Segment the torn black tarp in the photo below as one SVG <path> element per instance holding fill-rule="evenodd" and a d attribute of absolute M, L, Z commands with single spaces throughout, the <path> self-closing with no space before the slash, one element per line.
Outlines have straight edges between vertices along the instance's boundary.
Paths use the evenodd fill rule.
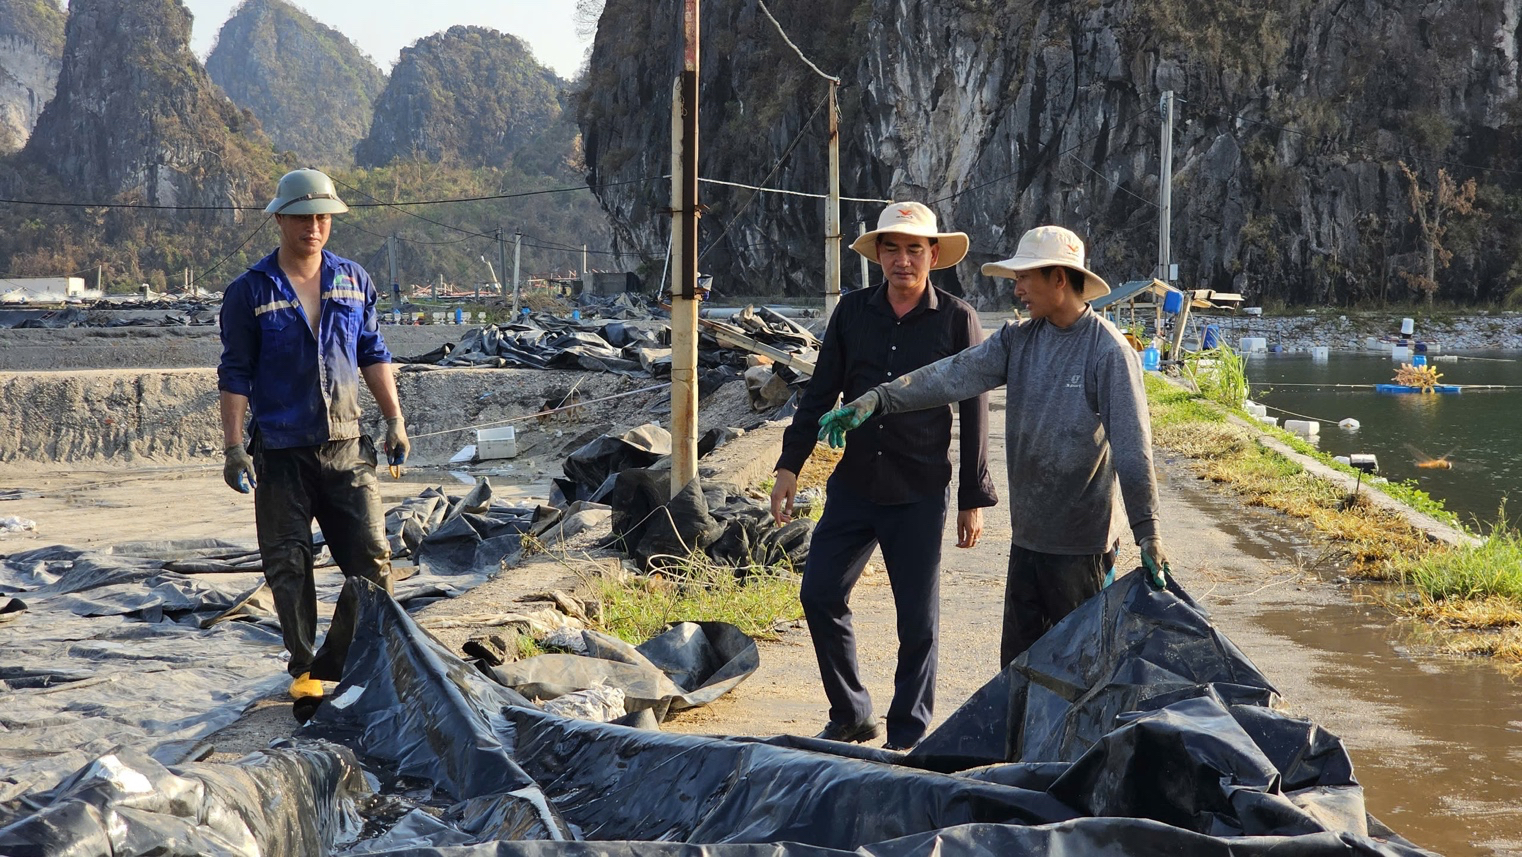
<path fill-rule="evenodd" d="M 1409 857 L 1426 853 L 1362 819 L 1362 796 L 1336 739 L 1260 705 L 1238 715 L 1206 691 L 1095 725 L 1104 733 L 1072 762 L 1018 763 L 936 773 L 916 766 L 935 760 L 845 746 L 844 756 L 796 745 L 664 733 L 567 719 L 517 703 L 496 709 L 479 676 L 440 649 L 372 587 L 362 607 L 370 639 L 355 644 L 390 656 L 353 661 L 343 681 L 356 695 L 347 708 L 325 704 L 304 730 L 310 736 L 353 741 L 362 758 L 431 778 L 451 801 L 480 801 L 489 788 L 541 798 L 565 829 L 596 845 L 555 842 L 490 842 L 448 824 L 448 837 L 433 843 L 424 836 L 357 843 L 349 853 L 540 855 L 768 855 L 880 854 L 886 857 L 1018 857 L 1067 853 L 1138 857 L 1157 854 Z M 1137 572 L 1112 587 L 1103 609 L 1079 611 L 1052 630 L 1090 653 L 1106 653 L 1107 624 L 1096 617 L 1116 611 L 1137 614 L 1166 640 L 1175 619 L 1191 626 L 1199 612 L 1179 591 L 1154 592 Z M 1137 648 L 1114 655 L 1124 665 L 1115 672 L 1141 687 L 1154 667 L 1170 686 L 1189 669 L 1167 661 L 1167 645 L 1139 659 Z M 1311 789 L 1336 800 L 1307 801 Z M 1255 673 L 1243 658 L 1239 673 Z M 373 706 L 360 717 L 353 706 Z"/>
<path fill-rule="evenodd" d="M 287 742 L 282 746 L 248 756 L 234 764 L 195 764 L 170 767 L 132 749 L 106 754 L 73 774 L 53 789 L 0 805 L 0 853 L 12 857 L 135 857 L 200 857 L 204 855 L 327 854 L 337 842 L 356 839 L 361 829 L 355 803 L 371 791 L 350 750 L 320 742 Z"/>
<path fill-rule="evenodd" d="M 801 518 L 778 528 L 767 506 L 723 486 L 703 486 L 697 478 L 671 497 L 668 470 L 630 469 L 618 474 L 606 502 L 613 508 L 611 543 L 647 568 L 655 557 L 683 558 L 700 551 L 717 562 L 739 568 L 768 567 L 785 564 L 801 569 L 807 553 L 813 521 Z"/>
<path fill-rule="evenodd" d="M 755 740 L 672 734 L 555 716 L 490 681 L 423 632 L 401 606 L 370 584 L 361 585 L 359 632 L 342 681 L 303 730 L 301 737 L 345 743 L 385 792 L 368 805 L 388 808 L 343 854 L 613 857 L 1044 857 L 1058 853 L 1134 857 L 1168 854 L 1244 857 L 1411 857 L 1426 854 L 1367 818 L 1346 754 L 1336 738 L 1263 705 L 1270 689 L 1234 647 L 1222 647 L 1200 671 L 1181 660 L 1200 656 L 1213 632 L 1182 590 L 1153 591 L 1136 571 L 1080 608 L 1047 634 L 1063 641 L 1016 663 L 935 733 L 950 742 L 947 730 L 980 726 L 969 718 L 1025 682 L 1013 675 L 1069 676 L 1048 689 L 1084 715 L 1034 723 L 1029 702 L 1004 721 L 1027 733 L 1004 747 L 1059 747 L 1071 760 L 1004 762 L 964 769 L 954 757 L 918 752 L 910 756 L 807 739 Z M 343 806 L 321 772 L 337 756 L 318 750 L 316 758 L 288 760 L 292 776 L 244 790 L 216 788 L 203 772 L 231 766 L 186 765 L 165 782 L 147 759 L 115 768 L 146 773 L 121 790 L 118 776 L 87 771 L 77 778 L 93 796 L 74 804 L 41 794 L 0 807 L 0 851 L 47 854 L 313 853 L 306 839 L 270 844 L 254 829 L 291 821 L 330 831 Z M 103 849 L 101 830 L 120 835 L 111 847 L 135 831 L 166 832 L 161 847 Z M 193 849 L 240 821 L 250 830 L 241 850 Z M 1101 664 L 1035 665 L 1060 650 Z M 1142 707 L 1118 712 L 1113 702 L 1125 696 Z M 204 813 L 208 792 L 227 801 Z M 961 748 L 982 746 L 984 729 Z M 1109 644 L 1118 627 L 1125 644 Z"/>
<path fill-rule="evenodd" d="M 732 624 L 720 622 L 682 622 L 637 647 L 600 631 L 582 631 L 588 654 L 545 654 L 491 668 L 490 674 L 497 682 L 535 700 L 545 700 L 601 686 L 615 687 L 623 693 L 626 712 L 649 711 L 658 722 L 679 711 L 709 704 L 748 678 L 760 665 L 755 642 Z"/>

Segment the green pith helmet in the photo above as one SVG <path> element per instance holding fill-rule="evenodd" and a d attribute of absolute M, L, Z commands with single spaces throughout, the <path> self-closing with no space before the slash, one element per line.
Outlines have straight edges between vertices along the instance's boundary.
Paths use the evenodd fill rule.
<path fill-rule="evenodd" d="M 275 197 L 265 209 L 265 213 L 290 215 L 343 214 L 350 209 L 338 196 L 333 181 L 323 172 L 313 169 L 301 169 L 287 173 L 279 182 Z"/>

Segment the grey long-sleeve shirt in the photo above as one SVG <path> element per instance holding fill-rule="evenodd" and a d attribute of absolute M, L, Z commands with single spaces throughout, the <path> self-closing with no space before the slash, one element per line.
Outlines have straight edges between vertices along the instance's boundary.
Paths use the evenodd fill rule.
<path fill-rule="evenodd" d="M 1157 498 L 1149 422 L 1140 366 L 1132 349 L 1114 327 L 1088 309 L 1066 330 L 1044 320 L 1007 325 L 983 343 L 876 387 L 885 413 L 919 410 L 961 400 L 1006 385 L 1006 453 L 1013 543 L 1028 550 L 1061 555 L 1097 554 L 1108 550 L 1114 538 L 1115 486 L 1118 480 L 1135 542 L 1157 533 Z"/>

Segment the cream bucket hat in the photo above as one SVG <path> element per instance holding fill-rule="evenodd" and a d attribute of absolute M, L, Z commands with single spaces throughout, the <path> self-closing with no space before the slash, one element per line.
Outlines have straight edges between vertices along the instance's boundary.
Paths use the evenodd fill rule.
<path fill-rule="evenodd" d="M 1020 239 L 1015 256 L 1002 261 L 984 264 L 981 269 L 984 276 L 1013 278 L 1017 272 L 1052 266 L 1062 266 L 1084 273 L 1083 288 L 1080 297 L 1085 303 L 1110 293 L 1110 288 L 1104 280 L 1085 267 L 1085 249 L 1083 243 L 1074 232 L 1065 228 L 1048 225 L 1029 230 Z"/>
<path fill-rule="evenodd" d="M 890 233 L 930 238 L 935 238 L 940 249 L 939 258 L 933 269 L 942 269 L 954 266 L 965 257 L 969 246 L 968 236 L 961 232 L 942 233 L 937 231 L 937 219 L 927 206 L 917 202 L 891 203 L 880 215 L 877 228 L 860 236 L 852 243 L 851 248 L 874 263 L 879 263 L 877 249 L 877 236 Z"/>

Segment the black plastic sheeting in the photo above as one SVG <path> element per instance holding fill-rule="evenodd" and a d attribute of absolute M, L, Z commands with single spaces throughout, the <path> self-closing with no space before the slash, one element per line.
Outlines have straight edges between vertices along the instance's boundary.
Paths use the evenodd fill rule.
<path fill-rule="evenodd" d="M 767 505 L 718 485 L 703 486 L 696 478 L 674 497 L 670 496 L 670 470 L 630 469 L 619 473 L 605 501 L 613 508 L 611 543 L 647 568 L 658 557 L 684 558 L 697 551 L 720 563 L 742 569 L 788 564 L 800 570 L 806 558 L 814 521 L 800 518 L 780 527 L 775 524 Z"/>
<path fill-rule="evenodd" d="M 363 586 L 358 634 L 344 678 L 300 736 L 348 746 L 383 792 L 364 806 L 388 808 L 386 823 L 370 823 L 358 841 L 338 846 L 343 854 L 670 857 L 845 857 L 1034 857 L 1038 855 L 1218 855 L 1222 857 L 1409 857 L 1425 853 L 1368 820 L 1341 742 L 1313 726 L 1267 708 L 1273 690 L 1176 585 L 1153 592 L 1138 569 L 1075 611 L 956 714 L 911 756 L 796 737 L 764 741 L 681 735 L 563 718 L 541 711 L 452 656 L 374 586 Z M 257 796 L 225 813 L 245 817 L 261 814 L 269 828 L 340 814 L 325 791 L 314 807 L 300 789 Z M 39 799 L 0 816 L 0 841 L 55 805 Z M 1002 698 L 1022 734 L 998 742 L 979 711 L 991 711 Z M 1023 753 L 1049 747 L 1063 759 L 1007 761 L 1012 747 Z M 135 853 L 64 847 L 61 834 L 55 854 Z M 332 766 L 328 753 L 319 752 L 292 765 Z M 125 796 L 102 809 L 132 819 Z M 991 746 L 998 761 L 968 768 Z M 1052 659 L 1075 652 L 1082 663 L 1058 664 Z M 200 835 L 175 821 L 176 836 Z"/>
<path fill-rule="evenodd" d="M 119 746 L 132 747 L 166 765 L 191 757 L 205 737 L 236 720 L 251 703 L 285 688 L 284 649 L 257 551 L 251 546 L 206 539 L 127 543 L 97 550 L 53 545 L 0 558 L 0 751 L 0 802 L 53 784 L 89 760 Z M 540 510 L 493 501 L 490 486 L 483 479 L 463 498 L 430 488 L 388 513 L 388 530 L 400 556 L 415 555 L 418 566 L 396 565 L 396 598 L 410 610 L 467 591 L 521 555 L 521 536 L 532 527 Z M 334 569 L 317 574 L 318 602 L 334 603 L 344 580 Z M 318 564 L 331 566 L 324 551 Z"/>
<path fill-rule="evenodd" d="M 604 685 L 620 689 L 624 694 L 626 712 L 649 711 L 657 723 L 680 711 L 709 704 L 749 677 L 760 666 L 756 642 L 733 625 L 720 622 L 682 622 L 638 646 L 598 631 L 582 631 L 588 654 L 545 654 L 491 668 L 489 673 L 495 681 L 533 699 L 550 699 Z"/>

